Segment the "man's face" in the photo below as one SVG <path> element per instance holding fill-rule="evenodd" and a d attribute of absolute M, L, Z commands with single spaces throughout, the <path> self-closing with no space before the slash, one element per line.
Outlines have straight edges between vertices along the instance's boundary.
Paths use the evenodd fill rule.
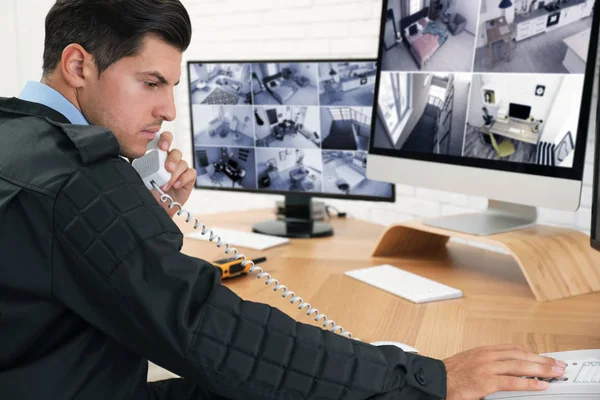
<path fill-rule="evenodd" d="M 86 118 L 90 124 L 102 126 L 112 131 L 120 143 L 121 155 L 130 158 L 138 158 L 145 153 L 147 145 L 154 137 L 155 132 L 159 131 L 163 121 L 172 121 L 176 115 L 173 91 L 174 85 L 179 82 L 182 54 L 180 50 L 153 36 L 148 36 L 144 39 L 142 49 L 134 56 L 120 59 L 103 72 L 99 80 L 92 76 L 92 83 L 79 92 L 79 103 Z"/>

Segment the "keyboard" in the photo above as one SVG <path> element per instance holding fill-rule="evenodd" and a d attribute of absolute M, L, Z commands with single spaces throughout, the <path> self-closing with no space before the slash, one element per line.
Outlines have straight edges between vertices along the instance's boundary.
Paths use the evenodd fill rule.
<path fill-rule="evenodd" d="M 345 275 L 405 299 L 414 303 L 423 303 L 435 301 L 459 298 L 463 296 L 462 291 L 457 289 L 423 277 L 390 265 L 385 264 L 378 266 L 354 270 L 345 272 Z"/>
<path fill-rule="evenodd" d="M 511 133 L 515 133 L 519 134 L 522 133 L 522 130 L 518 128 L 509 128 L 509 130 Z"/>
<path fill-rule="evenodd" d="M 600 361 L 596 360 L 562 360 L 568 364 L 562 377 L 553 378 L 526 377 L 526 378 L 546 381 L 550 383 L 549 387 L 543 392 L 539 394 L 539 400 L 548 399 L 554 399 L 558 400 L 567 399 L 575 399 L 579 400 L 588 399 L 600 399 Z M 531 398 L 538 398 L 538 396 L 531 396 L 533 392 L 512 392 L 497 392 L 484 397 L 484 400 L 491 400 L 510 399 L 515 400 Z"/>
<path fill-rule="evenodd" d="M 217 227 L 209 227 L 215 235 L 219 236 L 222 241 L 229 244 L 233 247 L 238 247 L 263 250 L 291 242 L 288 238 L 272 236 L 268 235 L 250 232 L 233 230 Z M 209 232 L 202 236 L 201 231 L 198 230 L 186 235 L 189 238 L 207 241 L 209 240 Z M 217 243 L 216 238 L 212 243 Z"/>

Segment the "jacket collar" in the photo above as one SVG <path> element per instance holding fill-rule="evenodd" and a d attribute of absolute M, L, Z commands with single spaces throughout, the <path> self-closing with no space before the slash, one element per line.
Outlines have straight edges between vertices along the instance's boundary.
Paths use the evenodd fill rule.
<path fill-rule="evenodd" d="M 69 120 L 64 115 L 53 109 L 43 104 L 31 102 L 19 99 L 15 97 L 9 98 L 0 98 L 0 110 L 9 113 L 38 117 L 60 123 L 69 123 Z"/>
<path fill-rule="evenodd" d="M 41 104 L 25 101 L 14 97 L 12 98 L 0 98 L 0 111 L 12 114 L 35 117 L 44 119 L 51 124 L 60 128 L 69 138 L 79 151 L 84 165 L 92 164 L 102 159 L 120 156 L 120 146 L 117 139 L 111 131 L 98 126 L 84 125 L 72 125 L 65 116 L 51 108 Z"/>

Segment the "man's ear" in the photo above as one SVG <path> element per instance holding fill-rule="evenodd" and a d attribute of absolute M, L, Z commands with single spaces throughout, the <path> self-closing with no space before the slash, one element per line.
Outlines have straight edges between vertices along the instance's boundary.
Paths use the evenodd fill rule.
<path fill-rule="evenodd" d="M 86 83 L 95 72 L 95 66 L 92 55 L 85 50 L 80 44 L 69 44 L 63 51 L 60 64 L 62 76 L 67 84 L 73 88 L 80 88 L 84 87 Z"/>

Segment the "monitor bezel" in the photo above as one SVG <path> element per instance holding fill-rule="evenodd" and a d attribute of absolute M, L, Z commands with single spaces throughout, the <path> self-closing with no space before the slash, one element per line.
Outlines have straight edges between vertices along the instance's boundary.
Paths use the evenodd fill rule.
<path fill-rule="evenodd" d="M 578 181 L 583 179 L 584 168 L 593 90 L 594 78 L 598 49 L 598 40 L 600 13 L 594 11 L 593 16 L 584 81 L 575 150 L 572 168 L 521 163 L 497 160 L 490 160 L 475 158 L 466 158 L 461 156 L 443 155 L 402 150 L 378 148 L 374 147 L 374 140 L 370 140 L 368 154 L 436 163 L 442 167 L 447 164 L 475 168 L 541 176 Z M 375 105 L 373 109 L 371 133 L 371 139 L 375 135 L 377 112 L 381 74 L 383 70 L 382 64 L 383 54 L 383 39 L 387 17 L 387 7 L 390 0 L 383 0 L 380 18 L 380 28 L 378 42 L 378 67 L 375 85 Z M 477 72 L 464 72 L 468 73 L 477 74 Z M 598 6 L 598 0 L 594 3 Z M 410 71 L 420 73 L 419 71 Z"/>
<path fill-rule="evenodd" d="M 380 64 L 376 58 L 332 58 L 330 59 L 267 59 L 245 60 L 189 60 L 186 62 L 187 88 L 187 95 L 189 118 L 189 129 L 191 140 L 191 153 L 194 170 L 197 170 L 195 153 L 192 104 L 191 97 L 191 78 L 189 73 L 191 64 L 239 64 L 282 63 L 311 63 L 334 62 L 376 62 L 378 69 Z M 360 201 L 365 201 L 395 203 L 396 199 L 396 185 L 390 182 L 391 188 L 391 197 L 383 197 L 356 195 L 340 195 L 331 193 L 317 192 L 282 191 L 259 189 L 241 189 L 220 187 L 206 186 L 198 185 L 196 181 L 193 188 L 201 190 L 210 190 L 243 193 L 251 193 L 267 195 L 276 195 L 334 199 Z M 375 120 L 371 119 L 371 133 L 372 135 Z M 374 100 L 373 109 L 377 106 Z M 365 153 L 369 154 L 368 149 Z M 377 86 L 377 77 L 375 84 Z"/>

